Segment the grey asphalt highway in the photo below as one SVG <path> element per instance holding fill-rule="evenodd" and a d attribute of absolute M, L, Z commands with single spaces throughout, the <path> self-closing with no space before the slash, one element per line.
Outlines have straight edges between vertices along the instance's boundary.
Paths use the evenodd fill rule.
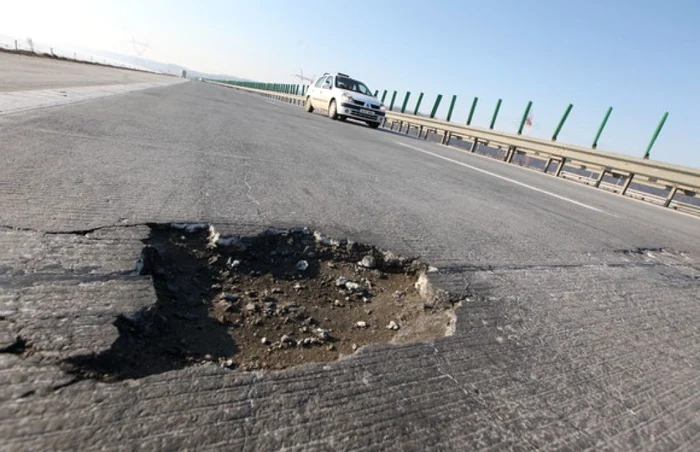
<path fill-rule="evenodd" d="M 0 93 L 24 90 L 51 89 L 85 86 L 91 86 L 151 82 L 164 79 L 160 75 L 123 69 L 119 69 L 97 65 L 87 64 L 47 58 L 0 52 Z"/>
<path fill-rule="evenodd" d="M 700 225 L 699 219 L 462 151 L 304 112 L 301 108 L 224 87 L 192 82 L 0 117 L 0 334 L 25 339 L 29 354 L 0 353 L 0 450 L 80 449 L 369 450 L 697 450 L 700 446 Z M 457 312 L 456 334 L 428 343 L 370 346 L 332 364 L 311 364 L 274 373 L 247 373 L 205 364 L 115 383 L 76 380 L 57 363 L 67 358 L 108 349 L 117 337 L 114 317 L 155 303 L 150 278 L 130 275 L 152 222 L 209 221 L 222 231 L 253 235 L 269 227 L 305 226 L 423 259 L 440 269 L 432 278 L 437 287 L 470 295 Z"/>

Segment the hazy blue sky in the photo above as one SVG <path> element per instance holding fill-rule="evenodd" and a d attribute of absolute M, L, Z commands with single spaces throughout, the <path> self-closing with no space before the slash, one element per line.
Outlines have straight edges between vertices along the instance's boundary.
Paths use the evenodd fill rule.
<path fill-rule="evenodd" d="M 53 44 L 74 44 L 144 56 L 204 71 L 226 73 L 260 81 L 296 82 L 292 75 L 302 68 L 306 75 L 342 70 L 365 81 L 373 89 L 400 90 L 399 99 L 407 89 L 412 92 L 411 106 L 418 92 L 425 91 L 424 110 L 428 109 L 438 92 L 446 95 L 439 113 L 444 117 L 451 94 L 459 95 L 453 121 L 465 121 L 473 95 L 479 96 L 475 125 L 487 126 L 497 98 L 504 98 L 496 128 L 514 132 L 528 99 L 534 101 L 532 136 L 548 137 L 569 102 L 575 106 L 559 140 L 589 146 L 608 105 L 615 108 L 598 148 L 641 156 L 659 119 L 667 109 L 671 114 L 652 153 L 653 158 L 700 167 L 700 0 L 646 1 L 609 0 L 433 1 L 218 1 L 30 1 L 3 0 L 0 32 Z M 133 41 L 149 43 L 146 51 Z"/>

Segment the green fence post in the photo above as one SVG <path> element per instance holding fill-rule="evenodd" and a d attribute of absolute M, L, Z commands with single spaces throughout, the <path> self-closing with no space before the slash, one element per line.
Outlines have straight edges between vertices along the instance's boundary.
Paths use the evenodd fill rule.
<path fill-rule="evenodd" d="M 591 148 L 595 149 L 597 148 L 598 142 L 603 130 L 606 125 L 610 115 L 613 109 L 613 107 L 609 107 L 603 119 L 595 137 L 594 141 Z"/>
<path fill-rule="evenodd" d="M 501 105 L 502 101 L 503 100 L 499 98 L 496 105 L 489 128 L 492 130 L 493 129 L 494 129 L 495 124 Z"/>
<path fill-rule="evenodd" d="M 393 111 L 395 100 L 397 95 L 397 91 L 395 90 L 394 89 L 392 96 L 389 109 L 391 111 Z"/>
<path fill-rule="evenodd" d="M 561 130 L 573 107 L 573 104 L 570 103 L 566 109 L 552 137 L 552 141 L 556 141 Z"/>
<path fill-rule="evenodd" d="M 474 97 L 471 108 L 470 109 L 469 115 L 466 124 L 470 126 L 473 118 L 478 101 L 478 97 Z"/>
<path fill-rule="evenodd" d="M 374 95 L 374 97 L 378 97 L 378 94 L 379 90 L 375 90 Z"/>
<path fill-rule="evenodd" d="M 387 90 L 384 90 L 383 93 L 381 100 L 382 103 L 384 103 L 386 98 L 387 92 Z"/>
<path fill-rule="evenodd" d="M 442 94 L 438 94 L 434 105 L 432 110 L 430 116 L 431 119 L 435 117 L 437 110 L 442 99 Z"/>
<path fill-rule="evenodd" d="M 406 109 L 409 98 L 411 93 L 409 92 L 411 91 L 407 91 L 402 105 L 401 112 L 401 113 L 405 113 L 405 109 Z"/>
<path fill-rule="evenodd" d="M 424 94 L 422 91 L 419 95 L 414 111 L 414 115 L 418 115 L 420 106 L 423 98 Z"/>
<path fill-rule="evenodd" d="M 662 117 L 650 141 L 643 158 L 645 159 L 649 159 L 651 150 L 660 132 L 664 125 L 669 114 L 668 112 L 665 112 Z"/>
<path fill-rule="evenodd" d="M 453 95 L 448 112 L 446 119 L 448 123 L 449 122 L 451 118 L 455 104 L 456 103 L 457 95 Z"/>
<path fill-rule="evenodd" d="M 527 105 L 523 115 L 521 121 L 517 134 L 521 135 L 526 121 L 529 113 L 532 106 L 532 101 L 529 101 Z"/>

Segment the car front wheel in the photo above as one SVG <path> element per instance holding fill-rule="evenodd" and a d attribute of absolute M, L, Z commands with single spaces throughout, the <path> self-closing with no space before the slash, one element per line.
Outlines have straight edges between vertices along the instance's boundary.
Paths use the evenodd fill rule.
<path fill-rule="evenodd" d="M 379 127 L 380 123 L 378 122 L 367 122 L 368 126 L 373 129 L 377 129 Z"/>
<path fill-rule="evenodd" d="M 336 101 L 334 99 L 329 103 L 328 114 L 329 118 L 335 120 L 338 118 Z"/>
<path fill-rule="evenodd" d="M 305 107 L 306 111 L 310 113 L 314 111 L 314 108 L 311 102 L 311 99 L 308 95 L 305 101 Z"/>

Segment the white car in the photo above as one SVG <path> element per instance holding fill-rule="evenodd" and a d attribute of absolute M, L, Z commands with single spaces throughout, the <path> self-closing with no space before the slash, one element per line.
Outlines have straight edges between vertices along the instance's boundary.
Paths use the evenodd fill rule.
<path fill-rule="evenodd" d="M 353 79 L 345 74 L 339 73 L 332 75 L 326 73 L 309 86 L 305 101 L 306 111 L 312 112 L 316 109 L 327 110 L 328 116 L 332 119 L 344 120 L 348 118 L 355 119 L 366 122 L 370 128 L 378 128 L 385 116 L 386 108 L 372 93 L 364 83 Z"/>

